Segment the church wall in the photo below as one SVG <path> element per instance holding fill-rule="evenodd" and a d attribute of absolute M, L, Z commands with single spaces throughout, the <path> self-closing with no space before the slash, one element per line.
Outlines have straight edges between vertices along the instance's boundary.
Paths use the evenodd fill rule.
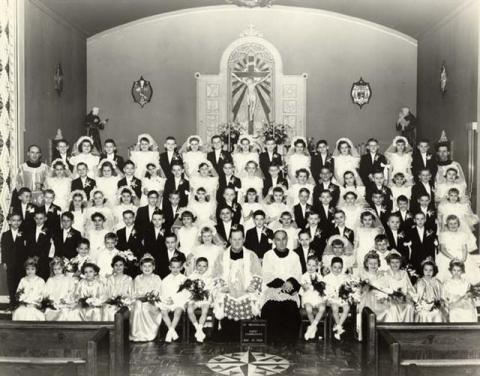
<path fill-rule="evenodd" d="M 87 45 L 87 106 L 99 105 L 105 117 L 111 118 L 103 137 L 114 137 L 123 151 L 136 140 L 136 135 L 142 132 L 149 132 L 159 141 L 172 134 L 182 140 L 195 131 L 196 103 L 196 82 L 193 73 L 218 74 L 222 52 L 251 22 L 282 54 L 284 74 L 308 73 L 307 88 L 307 135 L 327 139 L 331 142 L 342 136 L 349 136 L 358 144 L 370 136 L 376 136 L 384 143 L 390 142 L 395 133 L 395 121 L 400 107 L 409 106 L 416 112 L 416 73 L 417 51 L 416 41 L 395 31 L 365 21 L 328 12 L 276 6 L 269 9 L 247 9 L 230 6 L 218 6 L 154 16 L 115 28 L 89 38 Z M 132 85 L 142 75 L 153 84 L 153 100 L 142 108 L 133 102 L 130 92 Z M 361 109 L 350 101 L 350 90 L 353 83 L 361 78 L 371 83 L 373 92 L 372 101 Z"/>
<path fill-rule="evenodd" d="M 448 137 L 454 141 L 454 158 L 460 162 L 466 170 L 468 161 L 467 134 L 466 123 L 478 120 L 477 105 L 478 101 L 479 39 L 479 1 L 473 1 L 458 10 L 431 28 L 418 38 L 418 101 L 419 135 L 437 141 L 442 130 L 446 131 Z M 443 96 L 440 89 L 440 72 L 443 61 L 447 68 L 448 79 L 446 92 Z"/>
<path fill-rule="evenodd" d="M 33 0 L 26 0 L 25 5 L 25 127 L 24 140 L 25 145 L 35 143 L 40 145 L 47 159 L 48 155 L 48 140 L 54 137 L 57 129 L 61 128 L 65 137 L 69 139 L 77 138 L 83 131 L 83 123 L 86 112 L 86 37 L 78 30 L 74 28 L 44 6 Z M 58 63 L 61 63 L 64 77 L 63 91 L 60 97 L 54 89 L 54 75 Z"/>

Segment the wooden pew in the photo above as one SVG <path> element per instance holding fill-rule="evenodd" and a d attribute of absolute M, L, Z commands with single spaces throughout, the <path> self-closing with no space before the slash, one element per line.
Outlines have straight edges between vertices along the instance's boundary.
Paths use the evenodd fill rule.
<path fill-rule="evenodd" d="M 449 341 L 448 349 L 451 349 L 452 339 L 460 333 L 464 336 L 470 336 L 470 333 L 475 333 L 477 343 L 479 343 L 480 333 L 480 324 L 474 323 L 443 324 L 435 323 L 389 323 L 377 322 L 375 313 L 367 307 L 362 311 L 362 331 L 363 335 L 362 348 L 362 374 L 366 376 L 374 375 L 378 375 L 378 356 L 379 352 L 378 333 L 381 330 L 385 330 L 393 335 L 403 333 L 404 338 L 409 338 L 410 343 L 408 347 L 413 348 L 419 341 L 423 341 L 421 347 L 426 361 L 433 358 L 443 349 L 437 347 L 429 349 L 431 353 L 424 354 L 427 349 L 428 340 L 433 341 L 440 334 L 445 333 L 440 337 Z M 470 354 L 469 358 L 480 358 L 480 350 L 478 353 Z M 420 362 L 417 361 L 416 368 L 420 367 Z M 411 372 L 416 367 L 411 366 Z M 461 352 L 465 354 L 465 347 Z M 407 367 L 410 365 L 406 364 L 403 366 Z"/>
<path fill-rule="evenodd" d="M 429 375 L 453 375 L 458 376 L 462 374 L 480 375 L 480 352 L 475 350 L 478 343 L 480 329 L 474 330 L 467 328 L 458 329 L 451 325 L 446 324 L 442 327 L 426 330 L 391 331 L 384 329 L 378 330 L 378 375 L 388 374 L 392 376 Z"/>
<path fill-rule="evenodd" d="M 93 332 L 86 332 L 61 328 L 54 328 L 43 322 L 21 322 L 7 322 L 14 325 L 5 325 L 4 321 L 0 326 L 0 375 L 23 375 L 27 376 L 60 375 L 86 375 L 91 376 L 108 374 L 109 334 L 107 328 L 100 328 Z"/>
<path fill-rule="evenodd" d="M 109 347 L 109 366 L 110 376 L 128 376 L 129 372 L 129 321 L 130 311 L 125 307 L 117 312 L 113 322 L 68 322 L 70 321 L 56 322 L 52 321 L 46 322 L 42 322 L 42 325 L 46 325 L 56 329 L 76 330 L 84 332 L 94 333 L 101 328 L 105 328 L 108 330 L 110 346 Z M 4 327 L 13 327 L 19 324 L 26 324 L 35 325 L 41 323 L 36 321 L 13 321 L 9 320 L 0 320 L 0 329 Z"/>

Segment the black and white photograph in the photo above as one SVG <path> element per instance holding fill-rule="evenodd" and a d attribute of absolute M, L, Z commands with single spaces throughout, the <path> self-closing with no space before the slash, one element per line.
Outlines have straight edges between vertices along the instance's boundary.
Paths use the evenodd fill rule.
<path fill-rule="evenodd" d="M 0 376 L 317 376 L 480 376 L 480 124 L 480 0 L 0 0 Z"/>

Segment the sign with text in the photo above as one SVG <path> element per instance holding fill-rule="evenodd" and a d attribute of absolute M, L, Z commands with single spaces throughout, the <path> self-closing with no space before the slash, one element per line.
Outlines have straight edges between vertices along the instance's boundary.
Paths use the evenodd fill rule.
<path fill-rule="evenodd" d="M 266 320 L 245 320 L 240 322 L 240 336 L 241 344 L 266 344 L 267 340 L 267 325 Z"/>

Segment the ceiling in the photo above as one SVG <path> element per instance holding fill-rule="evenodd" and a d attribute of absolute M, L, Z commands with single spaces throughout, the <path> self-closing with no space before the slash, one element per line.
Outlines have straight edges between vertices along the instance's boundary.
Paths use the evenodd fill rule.
<path fill-rule="evenodd" d="M 364 19 L 395 29 L 412 37 L 416 38 L 436 22 L 446 16 L 461 4 L 471 0 L 275 0 L 274 4 L 321 9 L 341 13 L 346 15 Z M 37 0 L 67 20 L 85 33 L 88 37 L 105 30 L 131 21 L 161 13 L 202 6 L 225 5 L 226 0 Z"/>

